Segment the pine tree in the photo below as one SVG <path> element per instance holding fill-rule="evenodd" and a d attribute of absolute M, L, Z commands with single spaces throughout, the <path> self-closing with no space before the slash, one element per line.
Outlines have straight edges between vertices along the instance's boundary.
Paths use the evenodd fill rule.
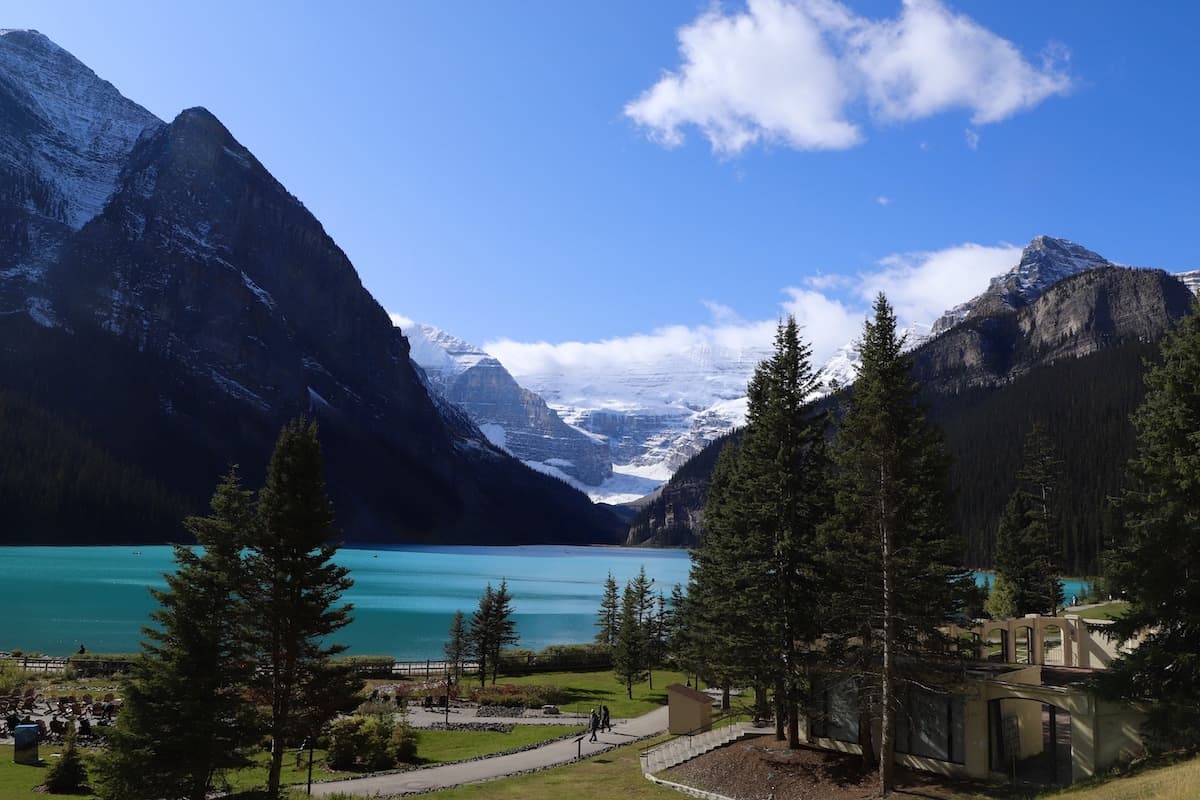
<path fill-rule="evenodd" d="M 44 784 L 47 792 L 54 794 L 65 793 L 77 793 L 87 780 L 87 771 L 76 743 L 76 733 L 73 723 L 68 723 L 64 751 L 58 761 L 52 764 L 46 773 Z"/>
<path fill-rule="evenodd" d="M 281 431 L 268 468 L 266 484 L 259 496 L 258 523 L 246 558 L 248 608 L 261 663 L 254 682 L 258 697 L 265 707 L 271 747 L 267 794 L 278 797 L 284 748 L 314 734 L 344 706 L 352 703 L 351 696 L 358 683 L 347 669 L 334 664 L 331 658 L 347 648 L 330 642 L 330 637 L 350 622 L 351 605 L 337 605 L 342 595 L 352 584 L 346 568 L 335 564 L 334 518 L 322 475 L 322 459 L 316 424 L 299 418 L 286 425 Z"/>
<path fill-rule="evenodd" d="M 1101 688 L 1110 695 L 1133 700 L 1155 700 L 1147 728 L 1152 747 L 1194 746 L 1200 742 L 1200 659 L 1196 643 L 1200 641 L 1200 446 L 1200 304 L 1162 342 L 1162 362 L 1146 373 L 1147 396 L 1133 418 L 1137 436 L 1137 456 L 1128 464 L 1128 487 L 1120 498 L 1118 509 L 1124 524 L 1106 562 L 1109 582 L 1131 602 L 1127 611 L 1113 626 L 1118 641 L 1141 633 L 1142 641 L 1132 652 L 1117 659 L 1101 677 Z"/>
<path fill-rule="evenodd" d="M 862 365 L 833 444 L 836 465 L 835 514 L 824 530 L 831 554 L 830 570 L 837 573 L 835 632 L 841 635 L 832 652 L 846 657 L 860 675 L 860 702 L 867 712 L 859 730 L 865 753 L 878 752 L 881 795 L 887 795 L 893 786 L 895 726 L 899 684 L 898 659 L 904 654 L 928 655 L 941 639 L 938 626 L 953 616 L 971 577 L 953 565 L 958 548 L 947 532 L 946 489 L 948 465 L 937 430 L 930 426 L 917 402 L 917 386 L 911 376 L 911 360 L 902 353 L 903 340 L 897 335 L 895 315 L 882 294 L 874 303 L 874 319 L 866 322 L 860 346 Z M 881 738 L 876 749 L 870 741 L 871 716 L 881 721 Z"/>
<path fill-rule="evenodd" d="M 611 572 L 606 577 L 604 593 L 597 617 L 596 625 L 599 629 L 595 637 L 597 643 L 611 648 L 615 645 L 620 619 L 620 595 L 618 586 Z"/>
<path fill-rule="evenodd" d="M 493 650 L 491 654 L 492 684 L 496 683 L 501 651 L 518 643 L 519 639 L 516 632 L 512 604 L 513 596 L 509 593 L 506 580 L 502 579 L 495 593 L 491 619 Z"/>
<path fill-rule="evenodd" d="M 1017 475 L 1018 483 L 1001 517 L 996 540 L 995 564 L 998 574 L 1003 576 L 1010 590 L 1015 616 L 1029 613 L 1054 614 L 1062 603 L 1062 585 L 1058 578 L 1060 539 L 1056 503 L 1058 463 L 1042 426 L 1036 424 L 1026 437 L 1024 445 L 1024 462 Z"/>
<path fill-rule="evenodd" d="M 202 800 L 214 789 L 214 779 L 220 771 L 247 765 L 245 749 L 253 744 L 253 709 L 244 699 L 243 688 L 254 672 L 241 596 L 245 574 L 239 553 L 256 526 L 251 493 L 243 489 L 236 470 L 231 470 L 218 486 L 212 499 L 210 517 L 190 517 L 184 522 L 203 550 L 175 546 L 176 571 L 166 576 L 167 590 L 151 590 L 160 607 L 151 615 L 157 626 L 144 628 L 143 652 L 132 666 L 133 676 L 126 688 L 123 708 L 105 749 L 96 758 L 96 775 L 101 798 L 172 798 Z"/>
<path fill-rule="evenodd" d="M 646 663 L 648 645 L 645 627 L 639 621 L 642 604 L 635 583 L 631 582 L 626 585 L 623 595 L 621 610 L 621 621 L 616 645 L 613 652 L 613 668 L 616 676 L 626 688 L 628 697 L 632 699 L 632 686 L 646 679 L 648 675 Z"/>
<path fill-rule="evenodd" d="M 468 633 L 463 612 L 457 609 L 453 616 L 449 632 L 449 637 L 444 648 L 445 659 L 451 664 L 452 673 L 456 678 L 461 675 L 463 662 L 466 657 L 469 648 Z"/>
<path fill-rule="evenodd" d="M 709 615 L 709 634 L 724 641 L 736 674 L 761 690 L 768 686 L 775 691 L 777 725 L 789 719 L 787 737 L 792 746 L 799 747 L 798 710 L 809 690 L 808 661 L 802 651 L 820 637 L 821 571 L 816 544 L 818 527 L 829 514 L 828 465 L 825 444 L 826 417 L 809 401 L 819 386 L 810 363 L 810 348 L 801 341 L 794 317 L 777 328 L 774 355 L 757 367 L 748 388 L 747 425 L 740 450 L 730 460 L 719 482 L 715 474 L 705 518 L 709 535 L 696 557 L 697 588 L 703 596 L 718 598 Z"/>
<path fill-rule="evenodd" d="M 485 686 L 494 649 L 494 631 L 493 626 L 495 599 L 496 595 L 492 585 L 488 583 L 476 609 L 473 613 L 469 633 L 470 649 L 477 662 L 481 688 Z"/>

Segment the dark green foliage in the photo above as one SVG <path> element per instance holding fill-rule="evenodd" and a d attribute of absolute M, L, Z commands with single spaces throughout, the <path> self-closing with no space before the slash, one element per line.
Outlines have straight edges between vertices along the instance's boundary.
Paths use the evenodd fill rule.
<path fill-rule="evenodd" d="M 512 616 L 512 596 L 508 592 L 506 580 L 502 580 L 497 590 L 488 584 L 476 610 L 473 614 L 469 631 L 470 652 L 478 661 L 481 686 L 485 683 L 489 671 L 494 685 L 497 677 L 501 651 L 519 642 Z"/>
<path fill-rule="evenodd" d="M 706 508 L 706 535 L 702 546 L 695 551 L 692 588 L 698 600 L 688 621 L 705 650 L 716 655 L 709 677 L 726 685 L 735 679 L 761 689 L 772 687 L 777 705 L 777 719 L 792 720 L 787 738 L 798 747 L 797 712 L 808 691 L 807 660 L 799 654 L 821 636 L 821 584 L 817 529 L 829 512 L 828 463 L 825 444 L 826 416 L 809 398 L 817 388 L 808 346 L 800 341 L 796 320 L 790 318 L 777 329 L 774 356 L 758 365 L 749 385 L 747 423 L 738 449 L 729 444 L 719 457 Z"/>
<path fill-rule="evenodd" d="M 969 389 L 947 396 L 925 390 L 921 397 L 930 406 L 930 419 L 942 427 L 951 459 L 951 521 L 964 540 L 964 564 L 981 568 L 994 566 L 994 550 L 1000 517 L 1017 484 L 1016 476 L 1023 462 L 1022 441 L 1033 424 L 1041 425 L 1054 452 L 1062 463 L 1059 471 L 1060 547 L 1058 562 L 1065 574 L 1093 574 L 1099 570 L 1108 498 L 1120 492 L 1125 464 L 1134 452 L 1134 432 L 1129 418 L 1144 397 L 1143 364 L 1157 359 L 1157 347 L 1152 343 L 1132 342 L 1032 370 L 1000 388 Z"/>
<path fill-rule="evenodd" d="M 1200 745 L 1200 586 L 1200 315 L 1193 314 L 1163 341 L 1161 363 L 1146 374 L 1147 397 L 1132 419 L 1137 433 L 1137 455 L 1128 463 L 1128 488 L 1120 497 L 1118 510 L 1123 523 L 1106 563 L 1110 585 L 1123 593 L 1131 605 L 1114 627 L 1117 637 L 1124 638 L 1140 633 L 1146 636 L 1132 653 L 1119 658 L 1101 678 L 1101 687 L 1112 696 L 1156 701 L 1148 727 L 1151 744 L 1158 748 Z"/>
<path fill-rule="evenodd" d="M 1060 551 L 1058 487 L 1060 462 L 1055 458 L 1043 428 L 1036 424 L 1025 438 L 1023 466 L 1017 473 L 1018 484 L 1007 504 L 998 528 L 995 558 L 996 569 L 1004 584 L 1004 603 L 1010 607 L 1014 616 L 1022 616 L 1028 613 L 1053 614 L 1062 603 L 1062 585 L 1057 576 L 1061 570 L 1058 560 Z M 1002 606 L 999 600 L 993 605 L 998 609 Z"/>
<path fill-rule="evenodd" d="M 473 702 L 487 706 L 500 706 L 512 708 L 537 708 L 549 704 L 559 704 L 565 701 L 566 695 L 559 687 L 544 685 L 529 685 L 501 684 L 483 688 L 472 688 L 469 693 L 469 699 Z"/>
<path fill-rule="evenodd" d="M 47 539 L 95 543 L 110 541 L 143 542 L 182 537 L 178 522 L 195 507 L 190 499 L 172 491 L 151 475 L 129 463 L 122 462 L 79 427 L 44 408 L 30 398 L 0 389 L 0 503 L 5 519 L 0 544 L 45 543 Z"/>
<path fill-rule="evenodd" d="M 605 582 L 605 588 L 597 618 L 596 625 L 599 629 L 595 637 L 596 642 L 608 647 L 615 646 L 620 619 L 620 596 L 617 584 L 610 571 Z"/>
<path fill-rule="evenodd" d="M 189 517 L 184 524 L 203 547 L 203 552 L 176 545 L 177 571 L 166 576 L 166 591 L 151 590 L 160 607 L 152 616 L 157 626 L 144 629 L 143 654 L 132 663 L 132 679 L 126 687 L 124 705 L 107 747 L 97 758 L 96 771 L 100 795 L 105 798 L 183 798 L 202 800 L 214 789 L 214 779 L 221 771 L 246 765 L 245 748 L 253 742 L 253 709 L 242 692 L 253 673 L 252 653 L 242 604 L 245 573 L 239 556 L 244 543 L 251 537 L 256 524 L 251 494 L 243 488 L 235 469 L 230 471 L 218 486 L 212 500 L 210 517 Z"/>
<path fill-rule="evenodd" d="M 949 465 L 938 430 L 929 424 L 917 400 L 918 387 L 911 375 L 911 359 L 902 353 L 894 313 L 882 294 L 876 301 L 874 320 L 867 320 L 860 346 L 862 365 L 834 439 L 835 483 L 835 513 L 823 530 L 828 549 L 830 574 L 835 577 L 831 654 L 854 667 L 859 676 L 859 693 L 868 717 L 881 720 L 882 737 L 877 744 L 863 739 L 864 752 L 878 754 L 882 794 L 892 787 L 895 721 L 900 679 L 897 663 L 905 655 L 935 655 L 942 637 L 938 628 L 960 612 L 970 576 L 954 566 L 960 546 L 949 533 L 946 492 Z M 860 725 L 864 733 L 873 726 Z"/>
<path fill-rule="evenodd" d="M 626 687 L 628 696 L 632 700 L 632 686 L 646 679 L 649 673 L 647 666 L 649 644 L 646 627 L 641 623 L 640 617 L 642 602 L 634 583 L 630 582 L 626 586 L 622 596 L 621 619 L 616 645 L 613 650 L 613 670 L 619 681 Z"/>
<path fill-rule="evenodd" d="M 259 668 L 254 681 L 256 698 L 265 706 L 272 756 L 268 777 L 268 794 L 277 796 L 284 749 L 315 733 L 350 701 L 360 683 L 350 669 L 331 660 L 346 647 L 328 643 L 330 636 L 350 622 L 350 605 L 338 605 L 341 595 L 352 583 L 345 568 L 335 564 L 334 522 L 322 475 L 321 450 L 315 423 L 300 419 L 289 423 L 281 432 L 268 469 L 266 484 L 259 496 L 258 524 L 247 544 L 245 593 L 252 637 L 258 647 Z"/>
<path fill-rule="evenodd" d="M 76 732 L 73 724 L 68 723 L 64 750 L 59 759 L 50 766 L 46 773 L 44 785 L 49 793 L 73 793 L 79 791 L 88 781 L 87 771 L 76 743 Z"/>
<path fill-rule="evenodd" d="M 462 664 L 466 658 L 469 651 L 469 638 L 464 615 L 461 610 L 456 610 L 452 618 L 447 641 L 444 648 L 445 659 L 452 664 L 453 675 L 458 678 L 462 673 Z"/>

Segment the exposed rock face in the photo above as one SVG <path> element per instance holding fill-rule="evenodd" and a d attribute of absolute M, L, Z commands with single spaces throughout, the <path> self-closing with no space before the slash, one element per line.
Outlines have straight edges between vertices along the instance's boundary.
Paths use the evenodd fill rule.
<path fill-rule="evenodd" d="M 962 323 L 930 341 L 916 351 L 914 371 L 919 380 L 946 393 L 972 386 L 999 386 L 1039 366 L 1088 354 L 1127 340 L 1153 341 L 1164 333 L 1173 320 L 1187 313 L 1192 297 L 1180 281 L 1162 271 L 1109 267 L 1067 277 L 1044 291 L 1037 299 L 1022 307 L 986 314 L 976 309 Z"/>
<path fill-rule="evenodd" d="M 60 238 L 35 275 L 0 273 L 0 297 L 23 297 L 30 314 L 0 318 L 0 387 L 28 394 L 56 413 L 84 420 L 105 447 L 163 477 L 168 486 L 205 499 L 222 470 L 237 462 L 253 482 L 281 423 L 302 412 L 320 418 L 330 487 L 344 532 L 351 541 L 523 542 L 616 540 L 616 520 L 575 491 L 530 470 L 490 444 L 463 412 L 431 398 L 409 356 L 408 342 L 362 285 L 350 261 L 311 214 L 206 109 L 187 109 L 167 126 L 146 115 L 41 36 L 32 69 L 12 70 L 0 57 L 0 86 L 26 85 L 26 73 L 49 76 L 46 83 L 81 81 L 66 97 L 99 95 L 93 114 L 124 113 L 119 130 L 79 136 L 33 101 L 20 104 L 26 121 L 1 153 L 0 162 L 37 177 L 52 174 L 26 158 L 45 139 L 63 146 L 53 164 L 79 178 L 79 164 L 99 164 L 78 184 L 89 188 L 68 202 L 52 194 L 30 211 L 25 195 L 14 195 L 0 212 L 33 240 L 52 228 Z M 0 36 L 0 51 L 36 35 Z M 29 196 L 40 197 L 53 182 L 38 177 Z"/>
<path fill-rule="evenodd" d="M 417 324 L 407 328 L 406 332 L 412 344 L 412 358 L 426 373 L 431 389 L 464 411 L 493 444 L 507 451 L 535 469 L 564 474 L 586 485 L 596 486 L 613 474 L 606 441 L 568 425 L 536 394 L 520 386 L 497 360 L 481 350 L 435 327 Z"/>

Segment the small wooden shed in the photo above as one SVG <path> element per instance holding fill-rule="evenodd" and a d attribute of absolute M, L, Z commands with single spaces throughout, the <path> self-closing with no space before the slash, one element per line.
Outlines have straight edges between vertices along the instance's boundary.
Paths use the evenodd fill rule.
<path fill-rule="evenodd" d="M 712 712 L 712 698 L 703 692 L 681 684 L 672 684 L 667 687 L 669 722 L 669 732 L 674 735 L 709 730 L 711 726 Z"/>

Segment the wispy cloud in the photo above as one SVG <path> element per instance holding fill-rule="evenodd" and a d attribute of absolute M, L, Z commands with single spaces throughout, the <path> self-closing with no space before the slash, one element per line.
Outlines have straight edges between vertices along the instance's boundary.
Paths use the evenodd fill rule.
<path fill-rule="evenodd" d="M 731 156 L 754 144 L 780 144 L 800 150 L 837 150 L 851 148 L 865 139 L 862 128 L 867 119 L 886 124 L 926 118 L 956 108 L 968 110 L 973 127 L 996 123 L 1072 88 L 1072 80 L 1065 67 L 1070 54 L 1061 43 L 1048 46 L 1036 67 L 1012 43 L 935 0 L 906 0 L 898 18 L 871 19 L 857 15 L 837 0 L 749 0 L 745 11 L 728 14 L 715 7 L 678 31 L 681 67 L 668 73 L 623 109 L 653 139 L 671 148 L 682 143 L 686 126 L 697 126 L 716 152 Z"/>
<path fill-rule="evenodd" d="M 978 149 L 980 139 L 980 135 L 978 131 L 971 128 L 967 128 L 964 133 L 967 147 L 972 150 Z"/>
<path fill-rule="evenodd" d="M 882 291 L 889 297 L 903 326 L 915 322 L 932 323 L 942 312 L 984 291 L 991 277 L 1006 271 L 1018 262 L 1021 248 L 1006 245 L 988 246 L 967 243 L 933 251 L 893 254 L 858 274 L 832 273 L 807 278 L 802 285 L 783 288 L 778 317 L 793 314 L 803 327 L 803 337 L 812 344 L 814 362 L 821 364 L 843 345 L 860 335 L 862 324 L 876 295 Z M 614 374 L 635 367 L 641 370 L 656 364 L 668 365 L 686 356 L 715 351 L 743 353 L 749 357 L 769 351 L 779 317 L 755 321 L 742 320 L 726 305 L 707 301 L 713 323 L 699 326 L 672 325 L 642 333 L 595 342 L 522 342 L 506 339 L 488 342 L 483 348 L 502 362 L 516 377 L 560 375 L 563 383 L 575 383 L 570 376 L 608 372 Z"/>
<path fill-rule="evenodd" d="M 885 195 L 879 195 L 876 199 L 876 203 L 881 206 L 885 207 L 891 204 L 892 200 L 889 196 Z"/>

